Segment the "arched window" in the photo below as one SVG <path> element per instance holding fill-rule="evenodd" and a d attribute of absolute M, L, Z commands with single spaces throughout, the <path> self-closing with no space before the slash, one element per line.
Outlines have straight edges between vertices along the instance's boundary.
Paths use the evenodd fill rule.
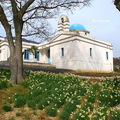
<path fill-rule="evenodd" d="M 62 23 L 64 23 L 64 18 L 61 18 Z"/>

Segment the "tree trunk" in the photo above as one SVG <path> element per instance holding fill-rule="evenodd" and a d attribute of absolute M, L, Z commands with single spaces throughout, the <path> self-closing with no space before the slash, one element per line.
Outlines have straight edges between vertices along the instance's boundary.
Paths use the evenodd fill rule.
<path fill-rule="evenodd" d="M 23 65 L 22 48 L 22 37 L 21 35 L 23 27 L 23 19 L 22 21 L 23 14 L 21 14 L 18 10 L 17 5 L 15 0 L 11 0 L 11 3 L 13 15 L 13 22 L 15 30 L 15 35 L 16 39 L 15 42 L 14 42 L 12 34 L 11 25 L 10 25 L 5 13 L 1 5 L 0 6 L 0 21 L 4 27 L 6 32 L 7 37 L 10 50 L 10 58 L 9 56 L 8 60 L 10 66 L 11 76 L 10 80 L 11 78 L 12 83 L 16 84 L 20 83 L 23 79 Z"/>
<path fill-rule="evenodd" d="M 9 59 L 8 60 L 10 67 L 11 74 L 11 78 L 10 79 L 13 84 L 18 84 L 24 79 L 23 74 L 23 61 L 22 46 L 22 38 L 20 34 L 17 34 L 17 36 L 15 42 L 15 47 L 14 52 L 9 52 L 11 53 Z"/>
<path fill-rule="evenodd" d="M 17 83 L 19 83 L 24 79 L 23 74 L 23 60 L 22 47 L 22 38 L 21 33 L 17 35 L 16 40 L 16 50 L 17 64 Z"/>
<path fill-rule="evenodd" d="M 17 69 L 18 65 L 17 64 L 17 60 L 15 55 L 11 55 L 13 56 L 10 56 L 8 60 L 10 68 L 11 76 L 11 78 L 10 79 L 13 84 L 17 84 Z"/>
<path fill-rule="evenodd" d="M 21 49 L 20 47 L 22 46 L 17 46 L 17 44 L 15 48 L 16 48 L 15 54 L 13 54 L 9 57 L 8 61 L 10 66 L 11 76 L 11 78 L 10 79 L 13 84 L 17 84 L 21 82 L 24 78 L 23 77 L 23 61 L 22 57 L 23 59 L 21 52 L 22 54 Z"/>
<path fill-rule="evenodd" d="M 24 78 L 23 77 L 23 62 L 22 47 L 22 35 L 23 23 L 22 18 L 18 11 L 17 12 L 16 5 L 15 7 L 13 3 L 13 7 L 14 17 L 13 15 L 15 30 L 15 37 L 16 35 L 15 42 L 15 56 L 13 57 L 16 57 L 12 59 L 16 61 L 15 62 L 14 65 L 16 65 L 12 67 L 14 67 L 13 71 L 11 75 L 11 80 L 12 78 L 17 81 L 16 82 L 15 84 L 19 84 Z M 15 75 L 13 72 L 17 73 L 16 74 L 16 78 L 14 77 Z"/>

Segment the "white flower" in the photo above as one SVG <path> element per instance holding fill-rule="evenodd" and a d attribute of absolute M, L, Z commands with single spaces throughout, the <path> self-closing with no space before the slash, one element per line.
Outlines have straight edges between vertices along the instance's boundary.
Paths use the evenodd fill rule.
<path fill-rule="evenodd" d="M 81 118 L 84 118 L 86 116 L 82 115 Z"/>

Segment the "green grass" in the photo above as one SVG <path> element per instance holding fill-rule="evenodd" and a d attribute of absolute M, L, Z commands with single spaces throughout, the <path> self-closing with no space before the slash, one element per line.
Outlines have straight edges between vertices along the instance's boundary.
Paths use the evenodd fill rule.
<path fill-rule="evenodd" d="M 12 83 L 9 81 L 10 77 L 10 71 L 7 69 L 0 69 L 0 89 L 2 89 L 7 88 L 12 86 Z"/>
<path fill-rule="evenodd" d="M 0 69 L 0 80 L 6 79 L 7 80 L 11 79 L 10 78 L 10 70 L 8 69 Z"/>
<path fill-rule="evenodd" d="M 3 106 L 2 109 L 7 112 L 12 111 L 12 107 L 10 106 Z"/>
<path fill-rule="evenodd" d="M 104 80 L 99 81 L 101 82 L 96 82 L 85 80 L 86 79 L 81 80 L 78 76 L 66 74 L 57 74 L 41 72 L 35 72 L 29 71 L 31 72 L 27 72 L 28 78 L 19 85 L 21 86 L 16 86 L 17 90 L 13 89 L 14 87 L 6 88 L 15 90 L 12 95 L 14 95 L 9 101 L 7 97 L 6 98 L 6 102 L 10 104 L 13 103 L 15 108 L 16 107 L 23 107 L 26 105 L 30 108 L 34 109 L 38 109 L 42 110 L 45 109 L 45 113 L 47 116 L 51 116 L 53 117 L 57 116 L 61 120 L 67 120 L 70 118 L 73 120 L 99 120 L 103 119 L 110 120 L 119 120 L 120 116 L 120 112 L 117 110 L 112 108 L 116 105 L 120 103 L 120 91 L 118 87 L 120 83 L 120 79 L 116 78 L 115 78 L 111 80 L 108 79 Z M 21 88 L 23 88 L 23 93 Z"/>
<path fill-rule="evenodd" d="M 16 115 L 16 117 L 20 117 L 21 115 L 21 113 L 17 112 Z"/>
<path fill-rule="evenodd" d="M 16 120 L 14 119 L 16 118 L 13 117 L 9 118 L 9 120 Z"/>
<path fill-rule="evenodd" d="M 14 102 L 15 104 L 14 97 L 12 97 L 16 94 L 21 93 L 19 94 L 25 93 L 29 90 L 28 89 L 23 87 L 19 85 L 14 85 L 9 81 L 10 77 L 10 71 L 6 69 L 0 69 L 0 113 L 3 111 L 8 111 L 8 112 L 12 110 L 11 104 Z"/>
<path fill-rule="evenodd" d="M 55 116 L 58 115 L 61 120 L 67 120 L 70 118 L 75 119 L 73 120 L 79 119 L 77 120 L 86 119 L 94 119 L 96 118 L 97 120 L 102 119 L 107 119 L 109 115 L 110 116 L 111 120 L 115 119 L 109 114 L 106 111 L 112 112 L 112 107 L 118 104 L 119 104 L 120 98 L 120 93 L 118 88 L 118 84 L 120 81 L 120 79 L 116 78 L 112 80 L 104 80 L 100 82 L 94 82 L 85 80 L 80 80 L 79 77 L 71 75 L 65 74 L 66 75 L 41 72 L 29 72 L 29 78 L 20 85 L 27 86 L 30 90 L 28 94 L 24 94 L 26 97 L 26 101 L 29 101 L 29 106 L 34 106 L 34 101 L 38 107 L 38 109 L 43 110 L 41 109 L 46 109 L 46 114 L 52 116 L 51 114 L 55 114 Z M 52 112 L 52 108 L 56 108 L 55 109 L 56 112 L 60 107 L 61 109 L 60 114 L 56 113 L 51 113 L 55 111 L 53 110 Z M 117 116 L 119 116 L 120 117 L 118 113 Z"/>
<path fill-rule="evenodd" d="M 45 111 L 46 115 L 53 117 L 55 117 L 57 114 L 57 108 L 53 107 L 55 106 L 51 106 L 45 109 Z"/>

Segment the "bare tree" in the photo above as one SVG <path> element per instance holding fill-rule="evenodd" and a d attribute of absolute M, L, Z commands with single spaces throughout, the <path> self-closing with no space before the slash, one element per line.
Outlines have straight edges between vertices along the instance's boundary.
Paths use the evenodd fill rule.
<path fill-rule="evenodd" d="M 120 11 L 120 0 L 114 0 L 114 4 L 119 11 Z"/>
<path fill-rule="evenodd" d="M 11 81 L 16 84 L 20 82 L 20 81 L 24 79 L 23 76 L 23 65 L 22 46 L 22 37 L 25 36 L 29 36 L 38 35 L 39 37 L 46 38 L 49 34 L 50 33 L 48 27 L 46 30 L 46 28 L 48 25 L 47 19 L 55 17 L 59 12 L 61 10 L 68 10 L 72 11 L 75 7 L 79 7 L 81 8 L 90 4 L 90 0 L 0 0 L 0 19 L 1 23 L 5 30 L 9 45 L 10 51 L 10 56 L 8 60 L 10 65 L 11 77 Z M 14 43 L 13 36 L 14 35 L 16 39 Z"/>

